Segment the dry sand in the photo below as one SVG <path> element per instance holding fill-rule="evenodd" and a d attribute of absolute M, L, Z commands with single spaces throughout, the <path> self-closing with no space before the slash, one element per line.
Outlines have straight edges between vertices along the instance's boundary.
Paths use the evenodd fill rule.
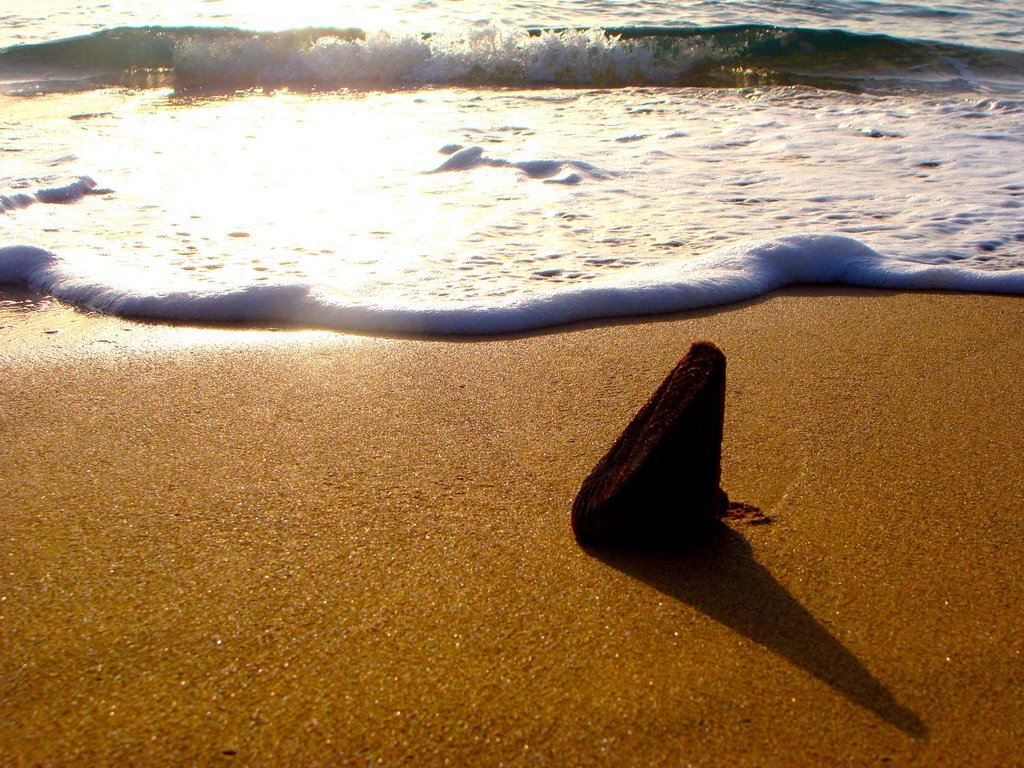
<path fill-rule="evenodd" d="M 60 308 L 12 319 L 0 333 L 2 459 L 0 549 L 0 765 L 248 764 L 309 765 L 1012 765 L 1024 761 L 1024 536 L 1024 302 L 1017 298 L 797 290 L 726 310 L 517 338 L 470 342 L 372 339 L 339 334 L 171 328 L 84 317 Z M 722 483 L 733 500 L 757 505 L 773 522 L 726 526 L 705 546 L 657 556 L 583 551 L 571 538 L 568 509 L 585 474 L 695 337 L 715 340 L 730 358 Z"/>

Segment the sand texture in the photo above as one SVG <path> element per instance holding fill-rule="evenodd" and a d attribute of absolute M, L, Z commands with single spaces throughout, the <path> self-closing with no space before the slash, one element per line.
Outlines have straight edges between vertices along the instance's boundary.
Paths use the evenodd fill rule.
<path fill-rule="evenodd" d="M 794 289 L 760 301 L 709 313 L 488 341 L 387 340 L 316 332 L 254 332 L 153 326 L 82 316 L 60 308 L 6 319 L 1 334 L 0 765 L 701 765 L 1015 765 L 1024 761 L 1024 536 L 1024 302 L 1016 298 Z M 569 526 L 569 510 L 582 479 L 695 338 L 716 342 L 729 357 L 722 483 L 730 498 L 761 510 L 726 526 L 701 547 L 643 554 L 579 548 Z"/>

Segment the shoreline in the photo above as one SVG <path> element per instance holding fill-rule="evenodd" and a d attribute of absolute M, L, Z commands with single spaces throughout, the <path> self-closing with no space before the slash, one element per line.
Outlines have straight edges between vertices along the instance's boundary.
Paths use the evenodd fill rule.
<path fill-rule="evenodd" d="M 1014 597 L 1024 577 L 1019 536 L 1024 442 L 1017 423 L 1024 397 L 1024 305 L 1015 297 L 801 287 L 737 305 L 662 317 L 594 323 L 508 337 L 430 341 L 311 331 L 253 331 L 149 325 L 54 308 L 1 323 L 0 362 L 8 388 L 2 410 L 6 541 L 0 549 L 0 763 L 175 763 L 432 764 L 785 765 L 797 763 L 1008 764 L 1019 758 L 1016 734 L 1024 730 L 1024 619 Z M 732 500 L 760 507 L 772 523 L 725 526 L 706 547 L 647 557 L 578 548 L 569 527 L 569 506 L 586 473 L 694 339 L 717 342 L 729 358 L 722 484 Z"/>

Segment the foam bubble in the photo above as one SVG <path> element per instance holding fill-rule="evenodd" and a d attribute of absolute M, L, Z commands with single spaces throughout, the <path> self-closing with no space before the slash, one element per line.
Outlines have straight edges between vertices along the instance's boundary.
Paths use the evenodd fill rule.
<path fill-rule="evenodd" d="M 81 176 L 62 185 L 38 189 L 33 193 L 18 192 L 7 195 L 0 194 L 0 213 L 28 207 L 35 203 L 64 204 L 78 201 L 84 196 L 93 192 L 96 186 L 96 182 L 88 176 Z"/>
<path fill-rule="evenodd" d="M 517 169 L 530 178 L 548 180 L 553 183 L 576 184 L 583 180 L 583 174 L 590 178 L 607 179 L 612 175 L 585 161 L 564 159 L 557 160 L 545 159 L 536 159 L 513 161 L 507 159 L 485 155 L 483 147 L 473 146 L 460 149 L 454 152 L 440 165 L 429 173 L 457 171 L 467 171 L 481 167 L 507 167 Z M 553 179 L 567 168 L 574 169 L 561 179 Z"/>

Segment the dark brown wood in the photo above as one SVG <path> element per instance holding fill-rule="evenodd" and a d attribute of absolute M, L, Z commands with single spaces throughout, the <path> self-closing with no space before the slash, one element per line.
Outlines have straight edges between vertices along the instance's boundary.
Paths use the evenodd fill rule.
<path fill-rule="evenodd" d="M 726 358 L 719 348 L 709 342 L 697 342 L 692 346 L 585 479 L 572 507 L 572 529 L 580 544 L 599 545 L 641 542 L 671 544 L 684 543 L 686 539 L 720 518 L 729 502 L 721 487 L 721 450 L 724 416 Z"/>

